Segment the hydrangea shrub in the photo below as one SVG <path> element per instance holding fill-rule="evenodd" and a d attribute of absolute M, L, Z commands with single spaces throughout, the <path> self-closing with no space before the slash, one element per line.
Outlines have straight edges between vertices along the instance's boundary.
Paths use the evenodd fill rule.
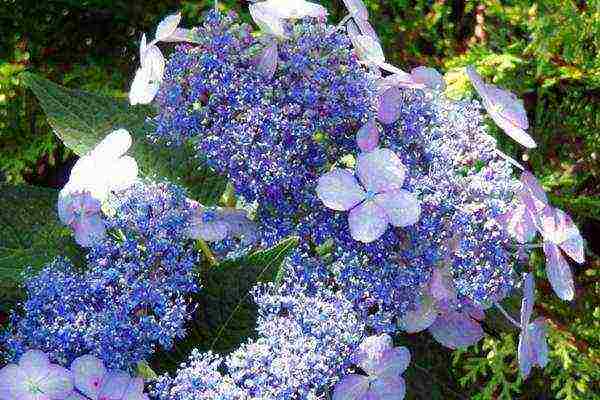
<path fill-rule="evenodd" d="M 167 358 L 181 352 L 181 340 L 198 345 L 174 371 L 153 360 L 153 366 L 161 375 L 148 386 L 150 396 L 159 400 L 226 399 L 403 399 L 407 388 L 402 374 L 410 365 L 410 350 L 393 344 L 392 337 L 427 330 L 437 342 L 450 349 L 463 349 L 484 338 L 483 322 L 492 308 L 499 310 L 520 332 L 517 358 L 524 378 L 534 365 L 544 367 L 548 362 L 545 319 L 532 317 L 536 283 L 525 262 L 533 249 L 544 249 L 547 277 L 559 298 L 570 301 L 575 293 L 571 267 L 563 253 L 580 264 L 584 261 L 583 239 L 567 213 L 553 207 L 535 177 L 499 148 L 485 126 L 485 112 L 510 137 L 527 148 L 535 148 L 522 102 L 509 92 L 485 82 L 472 66 L 464 70 L 482 100 L 453 100 L 446 95 L 443 77 L 433 69 L 419 66 L 408 73 L 388 62 L 361 0 L 347 0 L 348 15 L 336 24 L 329 23 L 325 7 L 306 1 L 265 0 L 248 6 L 259 32 L 232 13 L 206 12 L 202 25 L 189 29 L 180 28 L 181 14 L 168 15 L 158 26 L 151 41 L 142 36 L 139 65 L 130 89 L 131 120 L 122 105 L 78 95 L 104 111 L 119 110 L 119 120 L 98 120 L 98 115 L 81 115 L 75 123 L 56 110 L 73 101 L 53 85 L 30 77 L 30 84 L 52 117 L 59 137 L 82 153 L 58 199 L 59 217 L 87 253 L 84 267 L 78 268 L 62 257 L 49 262 L 41 272 L 25 281 L 26 298 L 11 315 L 10 327 L 1 336 L 10 364 L 0 371 L 0 389 L 7 399 L 41 394 L 50 399 L 145 399 L 143 380 L 128 375 L 159 352 Z M 220 300 L 237 304 L 206 349 L 202 336 L 202 308 L 220 305 L 195 301 L 205 291 L 202 275 L 251 258 L 259 265 L 255 286 L 247 293 Z M 212 350 L 230 321 L 250 296 L 255 307 L 253 333 L 225 355 Z M 203 167 L 188 170 L 160 168 L 170 155 L 186 154 Z M 523 293 L 520 319 L 504 309 L 500 302 L 515 293 Z M 213 196 L 200 198 L 207 174 L 228 183 L 212 187 Z M 297 246 L 290 254 L 268 252 L 291 237 Z M 52 361 L 61 372 L 60 384 L 41 372 Z M 166 42 L 178 43 L 167 59 L 159 46 Z M 46 360 L 44 365 L 27 365 L 30 355 Z M 264 279 L 277 260 L 274 279 Z M 20 372 L 28 376 L 25 384 L 14 379 Z M 185 178 L 201 174 L 201 182 Z"/>

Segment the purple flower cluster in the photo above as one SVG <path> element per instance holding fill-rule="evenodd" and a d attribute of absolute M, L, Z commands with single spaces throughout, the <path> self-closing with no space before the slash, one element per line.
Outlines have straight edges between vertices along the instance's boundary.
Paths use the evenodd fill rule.
<path fill-rule="evenodd" d="M 27 299 L 22 305 L 21 313 L 13 315 L 13 329 L 5 337 L 7 346 L 16 358 L 29 348 L 37 348 L 49 353 L 52 359 L 66 365 L 79 355 L 89 352 L 104 360 L 109 367 L 125 368 L 151 354 L 157 345 L 167 349 L 171 347 L 175 338 L 184 336 L 184 323 L 190 314 L 187 294 L 198 290 L 198 284 L 193 270 L 198 257 L 185 235 L 191 213 L 183 191 L 169 184 L 137 184 L 131 188 L 118 194 L 111 205 L 115 208 L 106 222 L 109 233 L 105 239 L 92 247 L 87 257 L 88 263 L 85 271 L 78 270 L 65 260 L 58 259 L 49 264 L 38 276 L 32 278 L 26 283 Z"/>

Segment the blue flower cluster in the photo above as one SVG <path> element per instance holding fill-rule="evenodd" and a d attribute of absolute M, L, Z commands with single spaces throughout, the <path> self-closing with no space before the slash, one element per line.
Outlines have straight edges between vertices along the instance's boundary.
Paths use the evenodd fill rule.
<path fill-rule="evenodd" d="M 114 209 L 107 221 L 109 236 L 92 247 L 87 257 L 88 265 L 84 271 L 78 270 L 65 260 L 58 259 L 49 264 L 41 273 L 26 283 L 28 298 L 22 305 L 22 312 L 12 316 L 13 329 L 5 336 L 6 345 L 16 359 L 29 348 L 37 348 L 49 353 L 51 358 L 66 366 L 76 357 L 86 353 L 91 353 L 102 359 L 110 368 L 124 368 L 146 357 L 154 351 L 157 344 L 167 349 L 171 348 L 174 338 L 185 336 L 184 323 L 189 317 L 190 305 L 186 295 L 199 289 L 194 270 L 198 256 L 184 236 L 191 215 L 183 190 L 169 184 L 137 184 L 125 191 L 118 193 L 113 203 Z"/>
<path fill-rule="evenodd" d="M 255 287 L 254 299 L 259 308 L 256 331 L 258 339 L 250 340 L 225 358 L 209 353 L 193 352 L 188 363 L 180 369 L 175 377 L 162 376 L 155 388 L 160 400 L 225 399 L 276 399 L 281 400 L 293 398 L 315 399 L 327 392 L 345 368 L 350 357 L 362 338 L 364 326 L 354 311 L 352 304 L 335 292 L 325 288 L 322 282 L 315 294 L 309 294 L 304 288 L 294 284 L 278 289 L 272 285 Z"/>
<path fill-rule="evenodd" d="M 223 16 L 210 12 L 203 26 L 196 31 L 201 42 L 198 47 L 180 46 L 167 65 L 164 83 L 158 95 L 160 110 L 156 135 L 164 141 L 176 143 L 192 138 L 211 164 L 229 177 L 239 194 L 249 201 L 258 200 L 257 220 L 265 245 L 291 235 L 299 235 L 309 247 L 321 246 L 333 240 L 329 276 L 376 331 L 395 331 L 397 318 L 415 306 L 415 293 L 430 280 L 432 268 L 444 263 L 450 264 L 459 293 L 482 306 L 502 297 L 514 286 L 510 268 L 515 259 L 507 249 L 508 237 L 497 225 L 487 222 L 505 210 L 512 198 L 516 181 L 511 178 L 509 166 L 494 153 L 495 141 L 486 133 L 479 107 L 476 102 L 453 102 L 435 91 L 403 90 L 399 101 L 400 117 L 391 125 L 381 124 L 381 146 L 393 150 L 407 168 L 406 189 L 417 194 L 421 201 L 422 212 L 419 222 L 410 227 L 390 229 L 376 241 L 366 244 L 354 240 L 350 235 L 346 214 L 326 208 L 316 194 L 317 179 L 331 166 L 351 163 L 358 152 L 354 139 L 357 131 L 367 120 L 376 118 L 378 75 L 360 65 L 345 33 L 331 33 L 331 27 L 318 19 L 306 19 L 287 27 L 289 38 L 278 43 L 278 65 L 273 79 L 264 79 L 253 65 L 255 52 L 266 45 L 249 35 L 249 28 L 236 23 L 233 15 Z"/>

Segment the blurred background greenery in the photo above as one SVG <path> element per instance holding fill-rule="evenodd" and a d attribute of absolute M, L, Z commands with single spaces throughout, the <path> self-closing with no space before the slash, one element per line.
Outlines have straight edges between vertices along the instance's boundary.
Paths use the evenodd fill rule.
<path fill-rule="evenodd" d="M 439 0 L 365 0 L 390 62 L 406 69 L 419 65 L 434 66 L 444 73 L 449 86 L 447 94 L 455 99 L 473 95 L 463 71 L 465 65 L 474 64 L 487 79 L 513 91 L 524 100 L 531 124 L 530 130 L 540 147 L 525 154 L 492 126 L 502 149 L 527 163 L 550 193 L 552 202 L 572 214 L 587 241 L 587 263 L 576 268 L 577 296 L 575 301 L 568 303 L 558 301 L 545 281 L 540 257 L 532 257 L 540 279 L 536 312 L 550 319 L 551 360 L 545 371 L 536 370 L 525 383 L 519 376 L 515 357 L 517 332 L 492 322 L 487 329 L 489 334 L 482 343 L 466 350 L 448 352 L 422 334 L 399 338 L 415 351 L 414 365 L 407 377 L 410 386 L 408 399 L 600 399 L 600 258 L 600 131 L 600 0 L 508 0 L 451 1 Z M 166 13 L 182 9 L 186 26 L 197 24 L 203 11 L 213 6 L 212 1 L 173 0 L 0 0 L 0 181 L 59 188 L 64 182 L 75 157 L 53 134 L 34 96 L 24 88 L 17 74 L 25 70 L 34 71 L 67 86 L 124 98 L 138 62 L 138 42 L 142 32 L 152 33 L 156 24 Z M 220 1 L 221 9 L 235 9 L 249 22 L 246 1 Z M 335 21 L 345 14 L 342 0 L 329 0 L 320 2 L 328 7 Z"/>

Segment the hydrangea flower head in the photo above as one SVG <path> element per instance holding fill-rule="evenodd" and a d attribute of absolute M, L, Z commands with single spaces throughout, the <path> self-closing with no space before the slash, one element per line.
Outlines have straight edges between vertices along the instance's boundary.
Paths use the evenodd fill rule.
<path fill-rule="evenodd" d="M 385 334 L 367 337 L 359 347 L 356 354 L 357 365 L 368 375 L 351 374 L 346 376 L 336 385 L 333 396 L 333 400 L 358 400 L 367 399 L 372 400 L 403 399 L 406 391 L 405 382 L 401 375 L 406 369 L 410 362 L 410 352 L 404 347 L 394 347 L 390 336 Z"/>
<path fill-rule="evenodd" d="M 87 191 L 95 198 L 101 201 L 105 200 L 110 192 L 129 188 L 138 178 L 138 168 L 135 159 L 125 155 L 132 143 L 132 139 L 128 131 L 124 129 L 118 129 L 109 134 L 93 149 L 78 160 L 71 171 L 69 181 L 61 191 L 61 196 L 76 191 Z"/>
<path fill-rule="evenodd" d="M 468 76 L 477 92 L 481 97 L 485 108 L 494 121 L 506 134 L 525 147 L 530 148 L 535 148 L 536 144 L 532 137 L 525 132 L 529 125 L 526 113 L 522 102 L 511 92 L 499 88 L 494 85 L 486 84 L 481 77 L 472 66 L 468 66 L 466 70 Z"/>
<path fill-rule="evenodd" d="M 0 398 L 3 400 L 65 400 L 73 390 L 73 380 L 69 371 L 61 366 L 55 364 L 51 364 L 47 355 L 39 350 L 29 350 L 21 356 L 18 364 L 9 364 L 0 370 Z"/>
<path fill-rule="evenodd" d="M 130 377 L 127 373 L 118 370 L 108 371 L 101 360 L 91 355 L 84 355 L 74 360 L 71 367 L 75 389 L 79 392 L 75 392 L 80 398 L 88 400 L 148 400 L 148 396 L 143 393 L 144 386 L 143 379 Z"/>
<path fill-rule="evenodd" d="M 317 189 L 318 196 L 328 208 L 340 211 L 349 211 L 348 220 L 351 234 L 354 239 L 365 243 L 369 243 L 374 241 L 384 234 L 390 224 L 397 227 L 405 227 L 413 224 L 418 221 L 420 214 L 420 205 L 415 195 L 401 188 L 404 182 L 406 169 L 395 153 L 388 149 L 380 148 L 367 153 L 363 153 L 358 156 L 356 174 L 361 182 L 359 183 L 352 172 L 344 169 L 336 168 L 319 178 Z"/>
<path fill-rule="evenodd" d="M 548 363 L 548 347 L 546 339 L 546 322 L 544 318 L 538 318 L 534 321 L 530 323 L 530 319 L 532 315 L 534 302 L 534 279 L 531 273 L 524 274 L 523 285 L 523 296 L 521 308 L 521 331 L 519 336 L 518 353 L 519 369 L 526 378 L 529 374 L 532 366 L 538 364 L 542 369 Z"/>
<path fill-rule="evenodd" d="M 60 193 L 58 200 L 58 214 L 61 221 L 72 229 L 74 233 L 76 242 L 84 247 L 91 247 L 95 242 L 104 238 L 106 229 L 102 216 L 101 203 L 96 199 L 91 196 L 89 192 L 83 191 L 84 192 L 66 193 Z"/>

